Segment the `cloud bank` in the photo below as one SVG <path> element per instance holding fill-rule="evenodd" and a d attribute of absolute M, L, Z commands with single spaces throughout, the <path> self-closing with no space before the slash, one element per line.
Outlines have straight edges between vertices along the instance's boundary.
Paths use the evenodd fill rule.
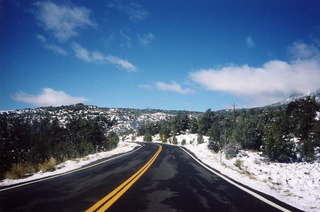
<path fill-rule="evenodd" d="M 305 94 L 317 90 L 320 86 L 319 82 L 320 78 L 320 60 L 319 53 L 314 46 L 308 46 L 307 44 L 299 43 L 295 43 L 290 49 L 291 53 L 295 55 L 295 59 L 293 61 L 287 62 L 279 60 L 274 60 L 266 62 L 260 67 L 252 67 L 247 65 L 235 66 L 228 66 L 216 69 L 203 69 L 190 73 L 189 76 L 193 81 L 199 84 L 208 90 L 227 92 L 248 99 L 257 105 L 261 105 L 273 103 L 282 100 L 290 95 L 294 93 L 300 93 Z"/>
<path fill-rule="evenodd" d="M 137 71 L 137 69 L 133 64 L 126 60 L 110 55 L 107 56 L 97 51 L 95 51 L 91 52 L 77 43 L 73 43 L 72 46 L 72 48 L 76 57 L 84 61 L 89 62 L 103 63 L 107 63 L 115 65 L 120 68 L 125 70 L 129 72 L 133 72 Z"/>
<path fill-rule="evenodd" d="M 30 104 L 34 106 L 56 106 L 67 105 L 86 102 L 87 100 L 86 98 L 82 97 L 74 97 L 69 95 L 62 91 L 57 91 L 53 89 L 49 88 L 44 88 L 40 94 L 38 95 L 33 95 L 21 92 L 14 95 L 13 99 L 17 101 L 26 103 Z"/>
<path fill-rule="evenodd" d="M 61 5 L 56 4 L 50 1 L 40 1 L 34 4 L 37 8 L 36 17 L 44 29 L 53 33 L 53 34 L 58 40 L 62 42 L 66 41 L 72 37 L 74 37 L 78 35 L 80 29 L 90 27 L 94 27 L 95 23 L 91 20 L 90 16 L 91 12 L 90 10 L 84 7 L 69 6 Z"/>
<path fill-rule="evenodd" d="M 303 42 L 299 41 L 298 42 L 294 42 L 293 45 L 288 48 L 289 52 L 293 57 L 295 59 L 303 59 L 314 58 L 319 59 L 320 53 L 320 52 L 317 46 L 313 44 L 307 44 Z"/>

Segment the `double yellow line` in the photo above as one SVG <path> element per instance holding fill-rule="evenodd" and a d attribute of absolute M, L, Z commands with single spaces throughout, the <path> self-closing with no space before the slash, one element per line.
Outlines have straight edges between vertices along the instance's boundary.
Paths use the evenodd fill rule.
<path fill-rule="evenodd" d="M 100 200 L 88 209 L 87 208 L 86 212 L 101 212 L 105 211 L 121 197 L 138 179 L 147 171 L 154 162 L 162 150 L 162 146 L 160 144 L 159 147 L 156 153 L 151 157 L 149 161 L 134 174 L 115 189 Z"/>

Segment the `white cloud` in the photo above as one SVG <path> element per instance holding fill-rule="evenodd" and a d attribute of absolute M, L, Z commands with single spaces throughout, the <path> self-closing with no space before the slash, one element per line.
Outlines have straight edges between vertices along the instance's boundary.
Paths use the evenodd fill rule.
<path fill-rule="evenodd" d="M 185 95 L 194 93 L 194 90 L 193 90 L 189 88 L 182 88 L 178 83 L 174 82 L 168 83 L 160 82 L 156 82 L 155 87 L 160 90 L 165 91 L 170 91 Z"/>
<path fill-rule="evenodd" d="M 120 0 L 115 0 L 110 2 L 109 2 L 107 6 L 109 8 L 113 8 L 126 15 L 131 21 L 136 22 L 144 20 L 149 14 L 149 12 L 141 5 L 135 2 L 125 3 Z"/>
<path fill-rule="evenodd" d="M 73 48 L 76 57 L 87 62 L 106 63 L 114 64 L 115 65 L 125 70 L 130 72 L 134 72 L 138 70 L 137 69 L 133 64 L 128 61 L 111 55 L 107 55 L 107 56 L 97 51 L 95 51 L 91 52 L 86 49 L 78 44 L 79 43 L 73 43 L 72 46 L 72 50 Z"/>
<path fill-rule="evenodd" d="M 248 36 L 246 39 L 246 44 L 248 48 L 252 48 L 255 47 L 255 43 L 251 36 Z"/>
<path fill-rule="evenodd" d="M 72 48 L 74 52 L 76 57 L 87 62 L 92 62 L 93 60 L 91 56 L 91 52 L 90 54 L 87 49 L 83 48 L 83 47 L 76 43 L 73 43 L 72 46 Z"/>
<path fill-rule="evenodd" d="M 138 34 L 138 39 L 140 43 L 144 46 L 147 46 L 153 42 L 155 38 L 154 34 L 149 32 L 150 33 L 146 33 L 141 35 Z"/>
<path fill-rule="evenodd" d="M 88 27 L 94 27 L 95 24 L 90 18 L 91 11 L 84 7 L 69 6 L 63 5 L 58 5 L 50 1 L 40 1 L 34 4 L 38 9 L 36 15 L 42 27 L 46 30 L 52 32 L 57 39 L 62 42 L 67 40 L 72 37 L 77 36 L 80 29 Z"/>
<path fill-rule="evenodd" d="M 278 60 L 268 61 L 260 67 L 251 67 L 247 65 L 237 66 L 230 66 L 214 69 L 208 69 L 200 70 L 190 73 L 190 78 L 197 83 L 209 90 L 226 92 L 249 99 L 260 105 L 273 103 L 283 99 L 294 93 L 301 93 L 305 94 L 317 90 L 320 86 L 319 82 L 320 78 L 320 61 L 318 56 L 307 54 L 312 57 L 287 62 Z M 303 50 L 309 51 L 307 48 Z"/>
<path fill-rule="evenodd" d="M 137 71 L 136 67 L 132 64 L 126 60 L 124 60 L 114 56 L 104 56 L 104 59 L 109 62 L 109 63 L 114 64 L 128 71 L 133 72 Z"/>
<path fill-rule="evenodd" d="M 56 54 L 62 55 L 65 56 L 68 54 L 66 50 L 59 46 L 55 44 L 51 44 L 47 42 L 47 40 L 43 35 L 39 34 L 38 35 L 37 33 L 36 38 L 39 40 L 43 43 L 44 47 L 45 48 L 49 50 L 50 50 Z"/>
<path fill-rule="evenodd" d="M 292 46 L 289 47 L 289 53 L 296 59 L 302 59 L 314 57 L 318 57 L 320 54 L 319 50 L 316 46 L 311 44 L 307 44 L 303 42 L 294 42 Z"/>
<path fill-rule="evenodd" d="M 63 91 L 57 91 L 50 88 L 44 88 L 40 94 L 38 95 L 33 95 L 21 92 L 14 95 L 13 99 L 17 101 L 27 103 L 36 106 L 54 106 L 67 105 L 86 102 L 87 100 L 86 98 L 82 97 L 74 97 L 67 94 Z"/>

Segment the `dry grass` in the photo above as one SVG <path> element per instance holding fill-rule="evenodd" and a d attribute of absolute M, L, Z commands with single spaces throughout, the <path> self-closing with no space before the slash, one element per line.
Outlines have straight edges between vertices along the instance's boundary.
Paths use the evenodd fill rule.
<path fill-rule="evenodd" d="M 5 171 L 4 177 L 8 179 L 18 179 L 26 177 L 38 171 L 46 172 L 47 171 L 54 171 L 57 163 L 55 158 L 52 157 L 40 164 L 36 165 L 28 163 L 17 163 L 13 164 L 10 170 L 6 172 Z"/>
<path fill-rule="evenodd" d="M 244 174 L 250 178 L 251 179 L 256 180 L 256 178 L 253 174 L 246 170 L 245 169 Z"/>
<path fill-rule="evenodd" d="M 57 163 L 55 158 L 51 157 L 49 159 L 38 165 L 39 172 L 40 171 L 44 172 L 49 171 L 54 171 L 55 169 L 55 167 Z"/>
<path fill-rule="evenodd" d="M 240 169 L 241 171 L 243 166 L 243 161 L 238 159 L 237 159 L 234 164 L 234 165 Z"/>
<path fill-rule="evenodd" d="M 24 163 L 17 163 L 13 164 L 10 170 L 5 173 L 5 178 L 10 179 L 17 179 L 22 178 L 29 174 L 36 172 L 36 171 L 35 167 L 30 164 Z"/>
<path fill-rule="evenodd" d="M 260 152 L 257 150 L 249 149 L 245 149 L 245 151 L 251 152 L 255 153 L 256 152 Z"/>

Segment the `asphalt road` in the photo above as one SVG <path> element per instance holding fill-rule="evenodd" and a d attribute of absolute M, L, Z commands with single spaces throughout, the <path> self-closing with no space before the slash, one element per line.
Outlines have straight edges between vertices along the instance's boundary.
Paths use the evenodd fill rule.
<path fill-rule="evenodd" d="M 277 211 L 279 210 L 259 200 L 247 193 L 230 184 L 201 166 L 188 155 L 178 147 L 166 145 L 163 145 L 162 151 L 154 163 L 129 190 L 116 201 L 108 210 L 112 212 L 123 211 L 193 211 L 272 211 Z M 0 212 L 15 211 L 56 211 L 63 212 L 84 211 L 94 204 L 107 194 L 112 191 L 140 169 L 152 156 L 158 150 L 158 145 L 152 144 L 147 144 L 142 148 L 132 153 L 88 169 L 55 178 L 16 188 L 0 192 Z M 296 209 L 265 195 L 265 197 L 290 210 L 295 211 Z"/>

